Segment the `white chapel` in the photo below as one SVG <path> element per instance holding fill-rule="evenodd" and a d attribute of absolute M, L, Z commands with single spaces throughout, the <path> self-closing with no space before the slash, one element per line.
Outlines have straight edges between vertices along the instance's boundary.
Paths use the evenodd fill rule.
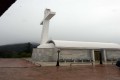
<path fill-rule="evenodd" d="M 108 43 L 94 42 L 90 42 L 76 41 L 72 41 L 56 40 L 48 40 L 49 28 L 49 24 L 50 20 L 56 13 L 51 11 L 50 9 L 46 9 L 44 13 L 44 18 L 42 22 L 41 21 L 41 25 L 43 25 L 43 29 L 42 32 L 40 45 L 36 48 L 33 49 L 32 58 L 32 59 L 36 61 L 51 62 L 56 62 L 58 57 L 56 56 L 58 56 L 57 52 L 58 48 L 60 50 L 60 54 L 59 57 L 60 61 L 65 62 L 71 62 L 75 61 L 73 62 L 88 61 L 94 61 L 92 62 L 99 61 L 106 62 L 111 60 L 114 59 L 120 58 L 120 45 L 115 43 Z"/>

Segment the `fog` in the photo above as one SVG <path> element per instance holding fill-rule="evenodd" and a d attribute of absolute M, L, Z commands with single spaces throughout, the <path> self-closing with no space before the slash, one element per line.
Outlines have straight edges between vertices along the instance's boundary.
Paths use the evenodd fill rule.
<path fill-rule="evenodd" d="M 40 43 L 41 33 L 42 29 L 42 25 L 40 25 L 40 22 L 43 20 L 44 12 L 45 9 L 48 8 L 57 13 L 56 14 L 52 19 L 51 18 L 49 29 L 49 39 L 65 40 L 80 41 L 88 41 L 103 42 L 120 43 L 120 17 L 120 0 L 17 0 L 0 18 L 0 45 L 17 43 L 26 42 L 33 42 Z"/>

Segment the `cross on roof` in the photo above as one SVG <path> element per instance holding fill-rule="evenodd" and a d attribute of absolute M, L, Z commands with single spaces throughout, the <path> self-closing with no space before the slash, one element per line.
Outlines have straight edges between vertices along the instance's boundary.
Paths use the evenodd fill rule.
<path fill-rule="evenodd" d="M 51 10 L 50 9 L 46 9 L 44 12 L 44 18 L 40 24 L 43 25 L 43 22 L 46 20 L 50 20 L 55 14 L 55 12 L 51 12 Z"/>
<path fill-rule="evenodd" d="M 45 9 L 44 14 L 44 18 L 40 24 L 43 25 L 42 33 L 41 37 L 41 41 L 40 44 L 46 44 L 48 40 L 48 36 L 49 32 L 48 34 L 49 30 L 49 22 L 51 18 L 55 15 L 55 12 L 51 12 L 51 10 L 49 9 Z"/>

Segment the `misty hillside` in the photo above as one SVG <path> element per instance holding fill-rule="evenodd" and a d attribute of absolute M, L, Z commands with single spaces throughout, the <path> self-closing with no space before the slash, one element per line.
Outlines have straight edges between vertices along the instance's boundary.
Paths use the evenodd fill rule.
<path fill-rule="evenodd" d="M 22 43 L 16 44 L 12 44 L 0 46 L 0 58 L 13 58 L 26 57 L 31 57 L 32 51 L 32 49 L 37 47 L 39 44 L 37 43 L 33 43 L 27 42 L 29 43 Z"/>

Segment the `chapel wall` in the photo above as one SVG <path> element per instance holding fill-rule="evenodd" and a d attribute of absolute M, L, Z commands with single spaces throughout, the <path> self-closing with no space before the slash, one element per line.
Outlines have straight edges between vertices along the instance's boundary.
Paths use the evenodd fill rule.
<path fill-rule="evenodd" d="M 120 58 L 120 50 L 106 50 L 106 56 L 108 60 L 115 59 L 116 59 Z"/>
<path fill-rule="evenodd" d="M 56 61 L 57 57 L 57 54 L 55 54 L 55 49 L 53 48 L 34 48 L 33 51 L 32 56 L 32 60 L 37 61 L 42 61 L 46 62 L 51 61 Z"/>
<path fill-rule="evenodd" d="M 52 62 L 56 62 L 58 57 L 58 55 L 57 51 L 53 48 L 34 48 L 33 51 L 32 56 L 32 60 L 37 61 Z M 70 59 L 79 60 L 77 59 L 82 60 L 86 60 L 91 59 L 91 55 L 89 50 L 79 49 L 61 49 L 59 56 L 59 59 Z"/>
<path fill-rule="evenodd" d="M 91 59 L 91 55 L 89 50 L 79 49 L 62 49 L 60 53 L 60 59 L 64 59 L 62 60 L 67 59 L 80 60 L 86 60 Z"/>

